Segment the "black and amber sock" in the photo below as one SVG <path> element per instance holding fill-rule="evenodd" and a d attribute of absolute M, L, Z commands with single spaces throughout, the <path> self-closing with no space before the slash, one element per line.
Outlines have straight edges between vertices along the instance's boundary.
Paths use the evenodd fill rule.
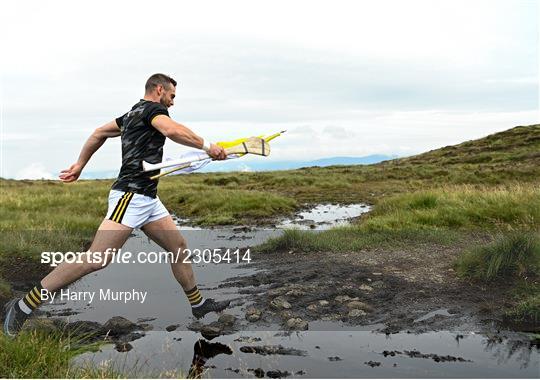
<path fill-rule="evenodd" d="M 19 301 L 19 308 L 26 314 L 31 314 L 42 302 L 41 292 L 43 288 L 40 283 L 32 289 Z"/>
<path fill-rule="evenodd" d="M 195 287 L 185 292 L 188 299 L 192 307 L 198 307 L 202 305 L 204 303 L 205 299 L 202 295 L 196 285 Z"/>

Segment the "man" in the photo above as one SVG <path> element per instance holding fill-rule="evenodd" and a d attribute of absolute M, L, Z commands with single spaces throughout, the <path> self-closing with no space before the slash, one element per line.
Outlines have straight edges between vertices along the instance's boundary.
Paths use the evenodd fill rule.
<path fill-rule="evenodd" d="M 112 254 L 123 246 L 134 228 L 141 228 L 147 236 L 168 252 L 181 253 L 171 264 L 173 274 L 184 290 L 192 308 L 192 314 L 198 319 L 212 311 L 217 312 L 227 308 L 229 301 L 216 302 L 212 299 L 205 299 L 197 287 L 191 264 L 183 262 L 183 252 L 186 247 L 186 242 L 178 230 L 170 215 L 157 196 L 157 181 L 148 179 L 157 172 L 142 172 L 142 160 L 152 163 L 161 162 L 166 137 L 180 144 L 205 150 L 213 159 L 222 160 L 226 158 L 225 150 L 217 145 L 209 143 L 185 126 L 174 121 L 169 117 L 168 108 L 174 104 L 176 81 L 165 74 L 153 74 L 146 83 L 144 99 L 135 104 L 129 112 L 95 130 L 84 145 L 77 161 L 67 169 L 62 171 L 59 177 L 65 183 L 76 181 L 93 154 L 99 149 L 108 138 L 121 136 L 122 150 L 122 166 L 117 179 L 112 186 L 109 196 L 109 209 L 96 234 L 88 253 L 102 252 L 104 262 L 86 260 L 82 263 L 61 263 L 21 299 L 11 300 L 6 306 L 6 313 L 3 328 L 6 335 L 15 336 L 21 328 L 24 322 L 42 302 L 42 289 L 53 292 L 63 288 L 91 272 L 104 268 L 112 258 Z"/>

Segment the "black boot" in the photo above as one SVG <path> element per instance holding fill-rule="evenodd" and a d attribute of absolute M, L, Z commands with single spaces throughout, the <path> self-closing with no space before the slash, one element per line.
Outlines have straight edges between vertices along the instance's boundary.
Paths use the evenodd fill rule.
<path fill-rule="evenodd" d="M 201 306 L 196 307 L 192 307 L 192 314 L 198 319 L 203 317 L 210 312 L 219 312 L 227 308 L 230 304 L 230 300 L 224 301 L 216 301 L 212 298 L 208 298 Z"/>

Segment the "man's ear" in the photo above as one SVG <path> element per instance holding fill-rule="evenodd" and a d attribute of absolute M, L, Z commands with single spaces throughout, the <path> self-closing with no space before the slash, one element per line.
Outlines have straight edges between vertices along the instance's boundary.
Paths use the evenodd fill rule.
<path fill-rule="evenodd" d="M 156 91 L 158 96 L 161 96 L 163 92 L 164 89 L 163 86 L 158 84 L 156 87 Z"/>

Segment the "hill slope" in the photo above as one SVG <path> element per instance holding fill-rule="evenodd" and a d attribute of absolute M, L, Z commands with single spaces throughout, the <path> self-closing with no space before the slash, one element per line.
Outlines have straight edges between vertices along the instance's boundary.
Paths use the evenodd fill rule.
<path fill-rule="evenodd" d="M 540 164 L 540 125 L 532 125 L 528 126 L 520 126 L 479 139 L 465 142 L 457 145 L 445 147 L 414 156 L 395 160 L 392 160 L 397 163 L 427 164 L 451 165 L 456 164 L 481 164 L 479 163 L 492 164 L 509 163 L 523 165 L 527 165 L 533 163 Z"/>

